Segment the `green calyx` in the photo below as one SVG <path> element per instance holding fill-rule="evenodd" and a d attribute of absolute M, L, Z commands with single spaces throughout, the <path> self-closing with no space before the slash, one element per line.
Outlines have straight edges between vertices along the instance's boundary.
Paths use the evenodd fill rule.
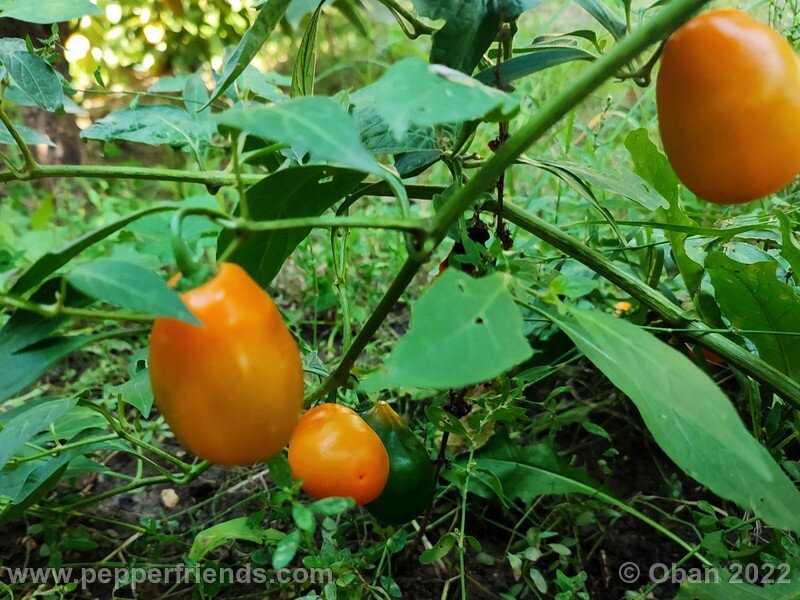
<path fill-rule="evenodd" d="M 378 498 L 364 507 L 381 522 L 395 525 L 405 523 L 421 515 L 433 500 L 435 489 L 434 466 L 424 446 L 415 436 L 402 418 L 385 402 L 379 401 L 374 407 L 361 415 L 382 440 L 390 459 L 390 472 L 385 488 Z"/>

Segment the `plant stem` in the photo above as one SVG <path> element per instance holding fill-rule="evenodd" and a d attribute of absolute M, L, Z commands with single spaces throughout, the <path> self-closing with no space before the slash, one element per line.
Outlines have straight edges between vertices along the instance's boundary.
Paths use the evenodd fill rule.
<path fill-rule="evenodd" d="M 800 409 L 800 384 L 719 333 L 691 317 L 657 291 L 622 269 L 599 253 L 574 238 L 559 228 L 507 202 L 504 207 L 504 214 L 508 220 L 577 260 L 625 291 L 641 303 L 658 313 L 669 323 L 682 331 L 695 342 L 717 354 L 749 376 L 773 389 L 795 408 Z M 483 204 L 483 209 L 493 212 L 497 210 L 497 202 L 491 201 Z"/>
<path fill-rule="evenodd" d="M 53 305 L 42 305 L 29 301 L 2 294 L 0 294 L 0 305 L 3 305 L 35 313 L 47 318 L 62 316 L 95 320 L 111 320 L 125 322 L 132 322 L 149 323 L 154 320 L 154 316 L 120 311 L 104 311 L 74 308 L 57 304 Z"/>
<path fill-rule="evenodd" d="M 394 15 L 407 37 L 411 39 L 416 39 L 422 35 L 435 33 L 435 29 L 422 22 L 413 14 L 407 10 L 395 0 L 377 0 L 383 5 Z M 409 22 L 414 29 L 410 32 L 401 19 L 402 18 Z"/>
<path fill-rule="evenodd" d="M 184 485 L 193 481 L 212 466 L 212 463 L 205 461 L 193 466 L 190 471 L 181 477 L 171 478 L 165 475 L 155 476 L 138 479 L 127 484 L 104 492 L 95 496 L 88 497 L 78 501 L 59 508 L 61 512 L 73 510 L 80 507 L 100 502 L 108 498 L 144 487 L 171 482 L 180 485 Z"/>
<path fill-rule="evenodd" d="M 29 148 L 5 111 L 3 104 L 2 95 L 5 90 L 6 85 L 4 83 L 0 88 L 0 120 L 15 141 L 22 155 L 24 163 L 24 172 L 28 173 L 34 171 L 37 165 Z M 14 173 L 19 176 L 19 172 Z"/>
<path fill-rule="evenodd" d="M 235 174 L 222 171 L 198 171 L 145 167 L 110 166 L 104 165 L 36 165 L 31 171 L 26 173 L 0 172 L 0 183 L 15 181 L 28 181 L 63 177 L 76 178 L 123 179 L 195 183 L 212 187 L 234 186 L 238 183 Z M 430 199 L 442 190 L 442 186 L 413 184 L 405 186 L 409 197 L 417 199 Z M 376 196 L 392 196 L 393 191 L 387 182 L 375 182 L 369 193 Z M 253 185 L 263 180 L 267 174 L 242 174 L 241 179 L 245 186 Z"/>
<path fill-rule="evenodd" d="M 416 536 L 410 548 L 414 550 L 419 547 L 432 517 L 435 503 L 435 498 L 433 498 L 427 508 L 421 522 Z M 450 433 L 446 431 L 443 432 L 437 457 L 434 463 L 434 473 L 433 480 L 437 485 L 440 472 L 445 460 L 446 449 Z"/>
<path fill-rule="evenodd" d="M 650 45 L 658 42 L 709 0 L 676 0 L 668 5 L 652 19 L 624 39 L 600 59 L 590 64 L 573 84 L 540 109 L 518 132 L 508 140 L 464 186 L 459 188 L 437 214 L 433 230 L 421 251 L 410 255 L 379 303 L 332 374 L 308 397 L 313 403 L 330 391 L 346 383 L 352 366 L 411 282 L 421 266 L 444 239 L 450 226 L 486 191 L 492 187 L 500 175 L 530 146 L 543 136 L 548 130 L 573 109 L 588 95 Z"/>
<path fill-rule="evenodd" d="M 677 0 L 666 5 L 658 14 L 635 31 L 621 40 L 614 48 L 598 60 L 590 63 L 571 85 L 539 109 L 527 123 L 488 159 L 486 163 L 463 187 L 458 189 L 437 215 L 437 225 L 434 232 L 433 240 L 437 245 L 444 239 L 451 224 L 482 194 L 491 187 L 504 170 L 518 158 L 529 147 L 538 140 L 555 124 L 571 111 L 587 96 L 649 46 L 670 33 L 708 0 Z"/>

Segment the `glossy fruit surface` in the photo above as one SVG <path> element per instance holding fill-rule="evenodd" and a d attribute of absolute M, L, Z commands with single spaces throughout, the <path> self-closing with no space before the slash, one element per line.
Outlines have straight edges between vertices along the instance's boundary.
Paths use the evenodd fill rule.
<path fill-rule="evenodd" d="M 342 405 L 329 403 L 310 409 L 301 419 L 291 437 L 288 456 L 293 478 L 303 480 L 302 488 L 314 498 L 324 498 L 334 496 L 351 497 L 359 504 L 365 504 L 377 498 L 383 490 L 389 474 L 389 458 L 380 438 L 356 412 Z"/>
<path fill-rule="evenodd" d="M 150 341 L 149 369 L 156 405 L 179 441 L 196 455 L 221 465 L 246 465 L 261 461 L 274 455 L 286 445 L 302 410 L 303 380 L 302 363 L 298 347 L 269 295 L 238 265 L 224 263 L 210 281 L 182 295 L 185 304 L 201 323 L 202 327 L 173 319 L 156 319 Z"/>
<path fill-rule="evenodd" d="M 682 182 L 699 197 L 715 203 L 726 204 L 741 203 L 760 198 L 783 188 L 800 172 L 800 62 L 791 45 L 776 32 L 739 10 L 719 9 L 703 13 L 690 20 L 671 36 L 664 47 L 657 83 L 657 100 L 660 132 L 668 158 Z"/>
<path fill-rule="evenodd" d="M 374 516 L 387 524 L 398 524 L 405 523 L 421 515 L 430 504 L 435 493 L 435 481 L 434 466 L 425 448 L 409 428 L 404 420 L 386 403 L 381 401 L 361 416 L 379 436 L 385 447 L 389 456 L 390 466 L 389 476 L 385 488 L 379 497 L 364 507 Z"/>

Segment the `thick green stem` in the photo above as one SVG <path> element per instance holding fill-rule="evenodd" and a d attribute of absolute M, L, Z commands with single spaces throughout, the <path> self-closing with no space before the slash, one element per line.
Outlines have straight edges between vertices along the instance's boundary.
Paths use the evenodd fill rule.
<path fill-rule="evenodd" d="M 800 383 L 796 382 L 727 338 L 694 319 L 645 282 L 634 277 L 603 256 L 555 226 L 507 202 L 503 207 L 504 215 L 508 220 L 590 268 L 628 293 L 644 305 L 658 313 L 668 322 L 696 342 L 717 354 L 754 379 L 770 387 L 794 407 L 800 409 Z M 496 202 L 492 201 L 483 205 L 484 210 L 496 212 L 498 207 Z"/>
<path fill-rule="evenodd" d="M 135 322 L 148 323 L 153 321 L 154 316 L 120 311 L 103 311 L 68 307 L 60 304 L 48 305 L 42 305 L 29 301 L 10 296 L 0 294 L 0 305 L 7 306 L 35 313 L 47 318 L 54 318 L 60 316 L 64 316 L 94 320 L 111 320 L 125 322 Z"/>

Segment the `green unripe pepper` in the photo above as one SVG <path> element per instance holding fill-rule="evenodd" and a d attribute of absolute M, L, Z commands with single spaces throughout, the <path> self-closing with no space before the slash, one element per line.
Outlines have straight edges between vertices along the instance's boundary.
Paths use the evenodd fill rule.
<path fill-rule="evenodd" d="M 400 524 L 405 523 L 421 515 L 432 501 L 435 491 L 434 466 L 423 444 L 416 438 L 403 419 L 385 402 L 379 400 L 374 407 L 361 415 L 382 440 L 390 459 L 390 469 L 388 479 L 384 490 L 378 498 L 364 507 L 379 520 L 388 524 Z"/>

